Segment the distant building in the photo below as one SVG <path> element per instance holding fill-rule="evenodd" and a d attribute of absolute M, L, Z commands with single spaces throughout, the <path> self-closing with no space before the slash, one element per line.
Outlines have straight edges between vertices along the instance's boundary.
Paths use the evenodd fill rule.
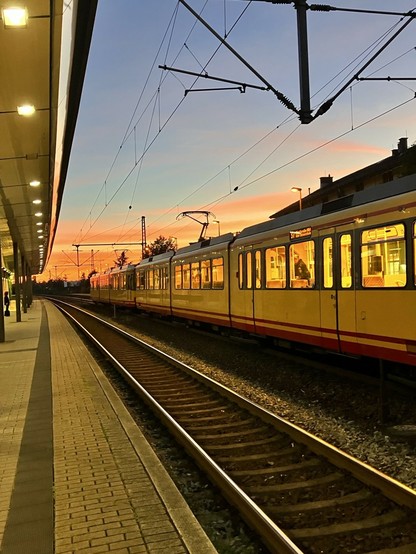
<path fill-rule="evenodd" d="M 416 174 L 416 144 L 408 148 L 407 138 L 400 138 L 397 149 L 394 149 L 391 156 L 339 179 L 334 181 L 332 176 L 320 177 L 320 188 L 309 195 L 302 197 L 302 208 L 306 208 L 318 204 L 330 204 L 331 210 L 342 209 L 347 206 L 346 199 L 355 192 L 363 190 L 372 186 L 389 182 L 411 174 Z M 288 206 L 271 215 L 270 220 L 299 210 L 300 206 L 299 199 Z"/>

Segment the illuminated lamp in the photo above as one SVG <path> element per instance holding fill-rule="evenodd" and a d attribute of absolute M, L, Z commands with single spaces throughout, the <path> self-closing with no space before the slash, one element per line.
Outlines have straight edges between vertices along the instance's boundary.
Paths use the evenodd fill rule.
<path fill-rule="evenodd" d="M 26 104 L 27 105 L 22 105 L 17 107 L 17 111 L 19 115 L 24 116 L 29 116 L 31 115 L 36 111 L 34 106 Z"/>
<path fill-rule="evenodd" d="M 291 188 L 291 192 L 298 193 L 299 193 L 299 210 L 302 210 L 302 188 L 300 187 L 296 187 L 294 186 Z"/>
<path fill-rule="evenodd" d="M 23 28 L 27 27 L 28 17 L 28 13 L 27 8 L 17 7 L 11 7 L 7 8 L 2 8 L 2 15 L 3 23 L 5 28 Z"/>

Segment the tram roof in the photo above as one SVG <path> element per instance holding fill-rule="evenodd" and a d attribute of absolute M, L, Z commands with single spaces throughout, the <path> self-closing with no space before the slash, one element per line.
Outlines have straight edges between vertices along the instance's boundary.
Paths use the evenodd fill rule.
<path fill-rule="evenodd" d="M 62 0 L 24 0 L 28 18 L 25 28 L 8 28 L 4 14 L 0 26 L 2 45 L 0 71 L 2 85 L 0 89 L 0 160 L 1 164 L 0 185 L 0 231 L 2 255 L 2 264 L 9 273 L 15 271 L 14 259 L 23 260 L 31 275 L 42 272 L 51 253 L 58 221 L 82 90 L 98 0 L 81 1 L 75 0 L 69 6 Z M 26 104 L 32 105 L 35 109 L 34 115 L 26 116 L 17 114 L 17 107 Z"/>
<path fill-rule="evenodd" d="M 301 226 L 303 221 L 309 221 L 320 216 L 344 210 L 349 208 L 361 206 L 379 200 L 407 193 L 408 192 L 416 191 L 416 173 L 405 177 L 371 187 L 347 196 L 325 203 L 317 204 L 310 207 L 253 225 L 243 229 L 236 239 L 237 240 L 256 234 L 292 225 Z"/>

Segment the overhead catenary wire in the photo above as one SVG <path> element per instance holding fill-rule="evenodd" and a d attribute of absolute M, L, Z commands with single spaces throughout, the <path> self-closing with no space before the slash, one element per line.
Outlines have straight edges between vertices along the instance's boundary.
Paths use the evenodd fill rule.
<path fill-rule="evenodd" d="M 139 159 L 136 160 L 133 166 L 116 190 L 109 199 L 105 198 L 105 204 L 95 219 L 91 220 L 91 213 L 97 203 L 103 189 L 107 195 L 106 187 L 109 176 L 114 166 L 120 152 L 126 141 L 133 132 L 132 123 L 135 114 L 144 92 L 146 86 L 150 78 L 150 75 L 156 63 L 157 56 L 160 52 L 167 35 L 168 31 L 176 17 L 178 5 L 177 4 L 174 14 L 171 18 L 167 29 L 165 32 L 160 46 L 155 57 L 139 99 L 136 105 L 134 112 L 124 136 L 122 142 L 112 163 L 110 169 L 97 197 L 83 225 L 79 234 L 81 240 L 85 240 L 86 234 L 82 235 L 82 230 L 89 219 L 90 221 L 90 226 L 87 232 L 94 226 L 123 187 L 137 166 L 142 160 L 158 137 L 161 131 L 165 128 L 184 101 L 185 97 L 181 99 L 166 120 L 148 146 L 143 152 Z M 243 14 L 248 9 L 248 5 L 246 5 L 230 30 L 229 33 L 233 30 Z M 205 66 L 207 66 L 221 47 L 221 43 L 214 51 Z M 188 39 L 196 25 L 195 22 L 188 34 Z M 201 13 L 209 1 L 206 1 L 201 11 Z M 198 78 L 196 78 L 192 86 L 197 82 Z M 250 5 L 252 0 L 248 0 Z M 180 54 L 178 53 L 176 57 Z"/>
<path fill-rule="evenodd" d="M 139 176 L 140 172 L 141 165 L 145 156 L 156 139 L 158 134 L 149 142 L 148 147 L 145 146 L 141 156 L 137 159 L 135 159 L 134 167 L 130 170 L 125 178 L 110 198 L 106 200 L 105 205 L 103 209 L 95 220 L 91 222 L 90 229 L 96 223 L 103 213 L 107 207 L 112 201 L 121 189 L 124 186 L 128 179 L 137 167 L 139 165 Z M 244 180 L 239 186 L 242 188 L 245 188 L 258 181 L 259 179 L 255 179 L 244 185 L 245 181 L 268 159 L 278 148 L 277 146 L 273 151 L 273 152 L 268 155 Z M 136 123 L 132 128 L 132 121 L 134 120 L 134 116 L 137 110 L 138 102 L 133 116 L 130 122 L 128 130 L 125 134 L 123 138 L 123 142 L 120 148 L 121 148 L 131 133 L 135 133 Z M 178 103 L 175 109 L 168 118 L 162 126 L 159 126 L 159 133 L 161 132 L 179 108 L 182 103 L 183 99 Z M 194 195 L 215 178 L 215 176 L 201 185 L 185 198 L 182 202 L 186 201 L 188 199 Z M 230 173 L 230 168 L 233 163 L 237 160 L 241 158 L 244 154 L 242 154 L 234 160 L 231 164 L 227 164 L 227 169 Z M 145 145 L 147 144 L 149 136 L 150 131 L 150 123 L 149 125 L 148 132 Z M 105 184 L 107 183 L 107 179 L 115 162 L 115 159 L 106 178 Z M 216 176 L 220 175 L 224 170 L 224 169 L 216 174 Z M 296 161 L 304 156 L 299 156 L 295 161 Z M 272 133 L 277 129 L 275 128 L 269 133 Z M 158 96 L 160 94 L 160 89 L 157 91 Z M 344 132 L 339 138 L 346 135 Z M 158 101 L 160 100 L 160 96 L 157 97 Z M 148 81 L 149 77 L 146 81 L 146 86 Z M 253 145 L 248 151 L 256 145 Z M 137 187 L 138 180 L 137 178 L 136 183 Z M 205 67 L 210 62 L 208 61 Z M 359 128 L 363 125 L 361 125 L 356 128 Z M 288 164 L 286 164 L 281 167 L 284 167 Z M 231 187 L 230 188 L 230 192 L 232 192 Z M 157 221 L 161 218 L 159 218 L 155 221 Z M 140 98 L 141 100 L 143 93 Z M 165 32 L 165 37 L 167 36 Z M 167 213 L 171 212 L 169 210 Z M 287 137 L 285 140 L 290 137 Z M 152 70 L 154 66 L 153 64 Z M 377 118 L 373 118 L 373 120 Z M 133 195 L 134 198 L 134 192 Z"/>

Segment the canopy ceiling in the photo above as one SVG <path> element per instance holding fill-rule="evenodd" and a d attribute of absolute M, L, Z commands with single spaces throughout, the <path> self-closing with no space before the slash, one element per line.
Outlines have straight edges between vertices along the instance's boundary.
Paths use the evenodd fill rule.
<path fill-rule="evenodd" d="M 35 274 L 42 272 L 50 255 L 55 235 L 76 121 L 98 0 L 61 1 L 49 0 L 24 0 L 23 7 L 27 8 L 28 18 L 26 28 L 6 28 L 4 14 L 0 23 L 0 74 L 1 78 L 0 97 L 0 232 L 3 268 L 13 272 L 15 260 L 23 260 L 29 272 Z M 34 115 L 26 116 L 17 114 L 17 107 L 26 104 L 35 106 Z M 6 7 L 6 2 L 0 2 L 0 8 Z M 37 180 L 40 184 L 36 186 L 29 185 Z M 10 4 L 15 7 L 19 2 Z"/>

